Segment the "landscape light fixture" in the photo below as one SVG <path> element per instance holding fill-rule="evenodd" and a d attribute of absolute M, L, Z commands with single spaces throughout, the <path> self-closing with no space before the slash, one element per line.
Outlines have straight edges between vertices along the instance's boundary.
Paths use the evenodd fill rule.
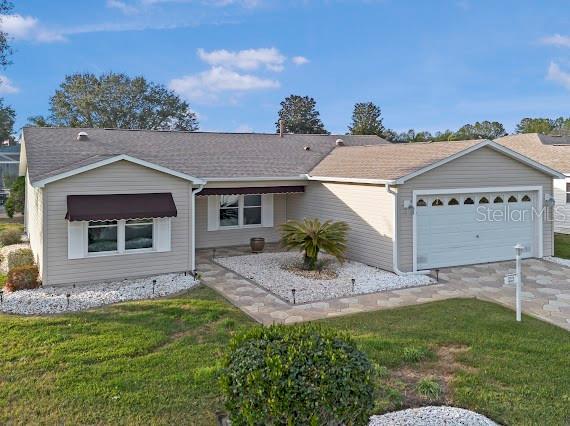
<path fill-rule="evenodd" d="M 296 304 L 296 289 L 291 289 L 293 300 L 293 304 Z"/>
<path fill-rule="evenodd" d="M 152 294 L 154 295 L 155 293 L 156 279 L 153 279 L 152 284 Z"/>
<path fill-rule="evenodd" d="M 71 295 L 72 294 L 68 293 L 66 295 L 67 304 L 67 308 L 69 308 L 70 303 L 70 299 Z"/>
<path fill-rule="evenodd" d="M 352 291 L 354 294 L 355 284 L 355 280 L 356 282 L 355 278 L 352 278 L 351 281 L 352 287 Z"/>

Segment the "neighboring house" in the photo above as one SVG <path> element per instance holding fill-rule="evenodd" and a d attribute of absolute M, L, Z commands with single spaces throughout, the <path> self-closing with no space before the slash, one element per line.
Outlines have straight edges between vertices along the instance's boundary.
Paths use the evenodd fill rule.
<path fill-rule="evenodd" d="M 566 176 L 562 179 L 554 179 L 554 193 L 555 203 L 554 226 L 554 232 L 561 233 L 570 234 L 570 136 L 564 136 L 546 135 L 534 133 L 527 134 L 518 134 L 506 136 L 495 140 L 502 145 L 517 151 L 526 156 L 542 163 L 561 172 Z"/>
<path fill-rule="evenodd" d="M 348 237 L 349 258 L 398 273 L 456 265 L 513 259 L 513 245 L 520 242 L 526 245 L 525 256 L 541 257 L 553 254 L 553 231 L 551 222 L 532 216 L 520 221 L 480 220 L 478 209 L 501 212 L 507 207 L 529 212 L 534 207 L 540 211 L 552 192 L 553 178 L 562 178 L 561 173 L 491 141 L 472 141 L 406 144 L 392 144 L 373 136 L 239 134 L 56 128 L 25 128 L 21 138 L 21 174 L 27 177 L 25 224 L 45 284 L 74 283 L 194 270 L 196 249 L 249 244 L 250 237 L 263 237 L 269 242 L 279 241 L 279 225 L 289 220 L 311 217 L 346 221 L 350 226 Z"/>
<path fill-rule="evenodd" d="M 4 204 L 9 194 L 9 186 L 19 174 L 19 167 L 20 145 L 9 145 L 7 146 L 0 146 L 0 215 L 4 214 Z"/>

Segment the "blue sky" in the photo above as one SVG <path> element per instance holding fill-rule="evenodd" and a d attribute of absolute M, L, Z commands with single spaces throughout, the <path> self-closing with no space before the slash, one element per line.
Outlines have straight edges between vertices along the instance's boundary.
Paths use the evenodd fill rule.
<path fill-rule="evenodd" d="M 480 120 L 499 120 L 512 132 L 519 119 L 526 116 L 570 116 L 570 16 L 566 1 L 479 1 L 313 0 L 295 1 L 245 0 L 31 0 L 17 2 L 13 16 L 4 17 L 2 27 L 13 36 L 14 64 L 0 71 L 0 95 L 17 110 L 17 127 L 24 125 L 28 116 L 48 113 L 48 100 L 66 74 L 77 72 L 124 72 L 167 85 L 184 97 L 199 115 L 201 130 L 224 131 L 273 131 L 280 100 L 292 93 L 314 97 L 328 131 L 345 133 L 355 101 L 373 101 L 382 107 L 385 126 L 401 131 L 409 128 L 437 131 Z"/>

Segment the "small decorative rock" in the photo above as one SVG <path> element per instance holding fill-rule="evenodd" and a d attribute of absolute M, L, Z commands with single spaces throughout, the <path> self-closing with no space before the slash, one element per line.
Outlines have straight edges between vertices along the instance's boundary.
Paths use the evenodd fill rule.
<path fill-rule="evenodd" d="M 23 290 L 4 294 L 3 302 L 0 306 L 0 311 L 18 314 L 29 315 L 62 313 L 68 311 L 80 311 L 99 306 L 132 300 L 139 300 L 160 297 L 190 289 L 198 285 L 199 281 L 183 274 L 167 274 L 154 277 L 88 284 L 77 287 L 73 284 L 53 287 L 43 287 L 32 290 Z M 152 284 L 155 290 L 151 295 L 149 289 Z M 73 303 L 69 303 L 72 293 L 73 295 Z"/>
<path fill-rule="evenodd" d="M 474 412 L 460 408 L 444 406 L 430 406 L 426 407 L 409 409 L 393 412 L 378 416 L 374 416 L 370 418 L 369 426 L 429 426 L 497 426 L 497 424 L 486 417 Z"/>
<path fill-rule="evenodd" d="M 291 288 L 295 288 L 295 303 L 302 303 L 325 300 L 339 297 L 399 289 L 409 287 L 428 285 L 436 282 L 431 278 L 424 275 L 415 275 L 401 276 L 357 262 L 347 261 L 341 265 L 331 256 L 323 255 L 318 258 L 327 264 L 329 274 L 319 274 L 311 276 L 298 274 L 290 270 L 291 266 L 299 262 L 300 255 L 295 253 L 279 252 L 216 258 L 216 262 L 255 282 L 261 286 L 292 303 L 293 299 Z"/>

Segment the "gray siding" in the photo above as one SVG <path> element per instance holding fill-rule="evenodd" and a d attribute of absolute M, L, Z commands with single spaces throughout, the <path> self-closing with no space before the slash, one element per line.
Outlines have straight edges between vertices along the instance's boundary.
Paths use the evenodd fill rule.
<path fill-rule="evenodd" d="M 399 220 L 398 233 L 398 246 L 399 268 L 403 271 L 411 271 L 413 267 L 413 218 L 412 213 L 403 208 L 404 200 L 412 200 L 412 190 L 495 187 L 524 186 L 542 186 L 545 194 L 552 193 L 553 187 L 553 181 L 551 177 L 489 148 L 482 148 L 412 179 L 399 187 L 398 196 L 398 216 Z M 544 256 L 550 256 L 553 252 L 553 225 L 550 217 L 544 224 Z"/>
<path fill-rule="evenodd" d="M 30 246 L 33 252 L 40 271 L 40 275 L 43 279 L 45 269 L 44 264 L 44 215 L 44 191 L 40 188 L 35 188 L 30 185 L 28 174 L 26 174 L 25 209 L 24 215 L 25 225 L 25 229 L 30 241 Z"/>
<path fill-rule="evenodd" d="M 554 232 L 559 233 L 570 234 L 570 204 L 567 203 L 566 188 L 566 184 L 570 183 L 570 179 L 554 179 L 554 195 L 556 208 L 555 213 Z"/>
<path fill-rule="evenodd" d="M 190 270 L 190 255 L 191 225 L 190 218 L 190 198 L 191 186 L 187 181 L 125 161 L 121 161 L 46 185 L 48 210 L 47 219 L 47 284 L 53 284 L 94 281 L 119 278 L 140 276 Z M 172 192 L 179 216 L 172 219 L 172 250 L 168 252 L 131 254 L 74 259 L 67 259 L 67 245 L 66 196 L 72 194 L 80 195 L 164 192 Z"/>
<path fill-rule="evenodd" d="M 310 182 L 306 189 L 306 194 L 288 197 L 287 215 L 289 219 L 318 218 L 325 220 L 346 221 L 349 225 L 347 256 L 351 259 L 387 270 L 393 270 L 393 213 L 394 197 L 382 186 L 333 183 Z"/>
<path fill-rule="evenodd" d="M 261 237 L 265 238 L 267 242 L 276 242 L 280 240 L 279 229 L 279 225 L 286 222 L 286 210 L 287 196 L 283 194 L 281 195 L 276 194 L 274 197 L 274 227 L 247 228 L 239 229 L 221 229 L 212 231 L 208 231 L 208 207 L 207 196 L 196 196 L 196 248 L 206 248 L 230 246 L 244 245 L 248 245 L 251 237 Z M 254 186 L 250 184 L 234 185 L 226 183 L 221 187 Z M 257 186 L 268 186 L 266 184 Z"/>

